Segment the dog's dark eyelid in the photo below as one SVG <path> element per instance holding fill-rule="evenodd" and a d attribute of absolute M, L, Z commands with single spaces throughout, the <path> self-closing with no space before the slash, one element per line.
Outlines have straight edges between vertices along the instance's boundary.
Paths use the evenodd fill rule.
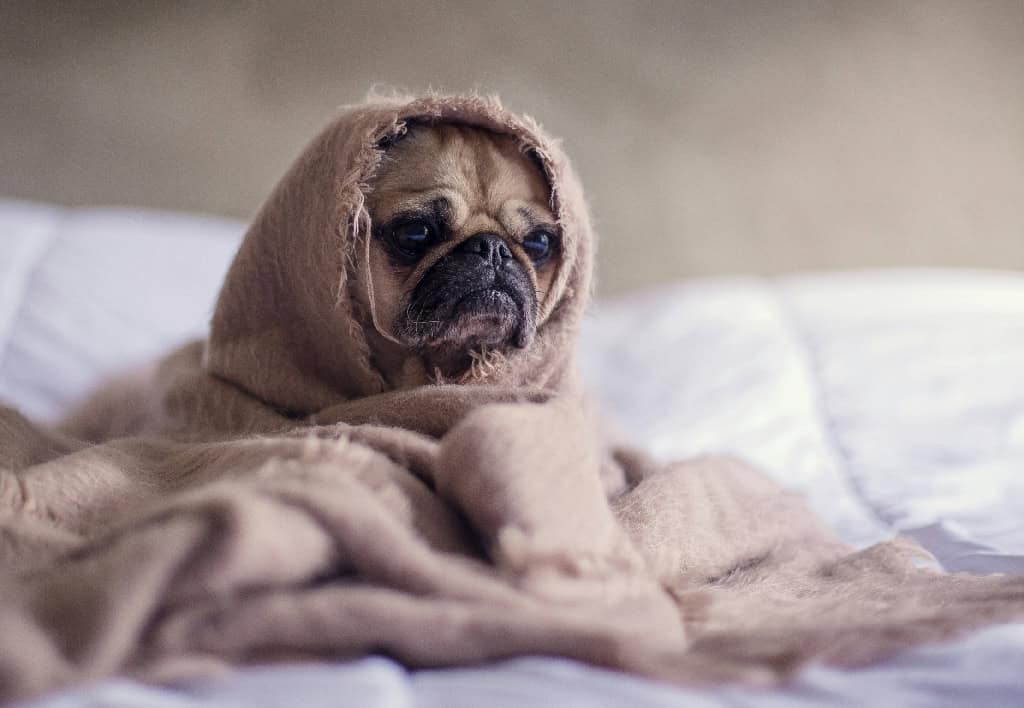
<path fill-rule="evenodd" d="M 537 232 L 544 232 L 553 240 L 560 240 L 560 230 L 557 225 L 543 222 L 539 222 L 531 226 L 530 231 L 531 234 Z"/>
<path fill-rule="evenodd" d="M 438 197 L 431 201 L 431 206 L 435 223 L 439 231 L 446 232 L 450 230 L 452 219 L 452 209 L 450 201 L 444 197 Z"/>
<path fill-rule="evenodd" d="M 431 213 L 422 211 L 414 211 L 410 210 L 401 212 L 395 215 L 387 224 L 387 230 L 393 230 L 404 224 L 419 222 L 424 222 L 433 225 L 433 216 Z"/>
<path fill-rule="evenodd" d="M 419 207 L 404 210 L 394 215 L 383 230 L 386 234 L 392 232 L 397 228 L 405 224 L 413 222 L 425 222 L 432 227 L 437 240 L 444 240 L 448 238 L 451 228 L 452 209 L 449 201 L 443 197 L 439 197 Z"/>

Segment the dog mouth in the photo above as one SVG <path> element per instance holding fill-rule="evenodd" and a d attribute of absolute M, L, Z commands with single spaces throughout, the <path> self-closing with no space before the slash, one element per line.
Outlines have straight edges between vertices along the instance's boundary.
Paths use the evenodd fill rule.
<path fill-rule="evenodd" d="M 519 310 L 519 304 L 509 291 L 498 287 L 492 286 L 470 292 L 458 299 L 453 308 L 453 315 L 486 316 L 490 314 L 496 315 L 498 311 L 509 309 Z"/>
<path fill-rule="evenodd" d="M 492 285 L 471 291 L 451 301 L 446 324 L 437 334 L 436 340 L 450 346 L 473 348 L 481 346 L 497 346 L 511 341 L 517 346 L 521 346 L 524 312 L 524 305 L 514 292 L 496 285 Z"/>
<path fill-rule="evenodd" d="M 524 288 L 493 274 L 485 278 L 474 278 L 477 282 L 451 282 L 444 278 L 431 278 L 423 284 L 422 291 L 415 293 L 402 329 L 410 345 L 429 350 L 461 351 L 510 345 L 519 348 L 527 346 L 532 339 L 534 326 L 534 306 Z"/>

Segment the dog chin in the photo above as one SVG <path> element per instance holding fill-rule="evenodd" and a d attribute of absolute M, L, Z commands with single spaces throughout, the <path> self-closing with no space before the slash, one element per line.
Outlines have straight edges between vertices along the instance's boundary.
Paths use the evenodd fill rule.
<path fill-rule="evenodd" d="M 424 313 L 414 327 L 408 324 L 404 327 L 407 344 L 426 353 L 448 356 L 460 354 L 468 355 L 470 351 L 486 348 L 527 347 L 532 340 L 533 328 L 528 312 L 531 304 L 521 302 L 514 294 L 498 287 L 487 287 L 454 297 L 436 308 L 430 313 Z"/>
<path fill-rule="evenodd" d="M 524 315 L 520 306 L 510 294 L 495 288 L 469 293 L 454 303 L 446 320 L 436 333 L 426 338 L 421 344 L 425 349 L 464 350 L 513 346 L 522 347 L 528 344 L 529 336 L 524 327 Z"/>
<path fill-rule="evenodd" d="M 491 288 L 470 293 L 461 298 L 452 309 L 452 318 L 441 339 L 441 343 L 448 345 L 454 344 L 463 348 L 474 348 L 482 346 L 495 347 L 511 343 L 518 344 L 517 338 L 522 328 L 523 315 L 520 306 L 510 294 L 500 289 Z"/>

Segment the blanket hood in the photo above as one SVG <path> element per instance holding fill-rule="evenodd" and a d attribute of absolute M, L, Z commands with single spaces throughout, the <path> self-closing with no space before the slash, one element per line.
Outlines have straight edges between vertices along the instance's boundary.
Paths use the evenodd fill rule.
<path fill-rule="evenodd" d="M 432 95 L 415 98 L 392 95 L 345 108 L 306 148 L 272 192 L 248 230 L 221 289 L 204 354 L 205 371 L 290 414 L 307 415 L 343 401 L 367 397 L 394 389 L 396 376 L 376 358 L 373 301 L 360 291 L 368 261 L 371 224 L 364 198 L 388 144 L 405 131 L 410 123 L 456 123 L 513 136 L 543 171 L 550 189 L 551 205 L 562 230 L 562 259 L 552 287 L 540 306 L 537 335 L 532 345 L 474 368 L 464 382 L 518 387 L 529 386 L 558 392 L 575 387 L 573 340 L 590 292 L 594 239 L 581 185 L 559 143 L 546 135 L 534 120 L 507 112 L 496 97 Z"/>

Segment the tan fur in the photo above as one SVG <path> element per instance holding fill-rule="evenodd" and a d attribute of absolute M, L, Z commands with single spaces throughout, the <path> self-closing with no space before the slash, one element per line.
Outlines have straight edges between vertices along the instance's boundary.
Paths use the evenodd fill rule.
<path fill-rule="evenodd" d="M 301 155 L 252 224 L 225 281 L 207 341 L 193 343 L 165 358 L 145 386 L 101 396 L 56 434 L 0 407 L 0 699 L 18 698 L 118 673 L 161 682 L 207 674 L 234 663 L 388 654 L 412 667 L 466 665 L 522 654 L 557 655 L 676 682 L 778 682 L 809 660 L 856 666 L 907 647 L 1024 614 L 1024 577 L 945 575 L 915 566 L 922 550 L 899 540 L 856 552 L 843 544 L 798 500 L 741 462 L 715 458 L 663 465 L 601 437 L 581 401 L 574 366 L 574 337 L 589 291 L 594 242 L 581 189 L 564 154 L 532 121 L 507 113 L 495 99 L 432 95 L 377 100 L 346 109 Z M 536 156 L 565 246 L 541 301 L 536 336 L 527 347 L 475 363 L 467 383 L 405 387 L 409 359 L 385 357 L 369 276 L 372 255 L 367 198 L 389 142 L 413 124 L 463 125 L 487 131 Z"/>
<path fill-rule="evenodd" d="M 428 384 L 435 369 L 431 362 L 409 362 L 409 352 L 398 336 L 400 318 L 409 306 L 413 290 L 426 271 L 440 259 L 476 233 L 493 233 L 504 238 L 532 278 L 539 303 L 545 301 L 558 266 L 557 255 L 536 270 L 520 245 L 532 225 L 546 225 L 557 231 L 557 219 L 550 206 L 550 191 L 537 164 L 526 157 L 515 139 L 509 136 L 460 125 L 442 124 L 415 127 L 408 136 L 387 150 L 369 185 L 366 203 L 371 225 L 387 222 L 398 213 L 426 205 L 442 196 L 452 208 L 452 234 L 419 263 L 408 267 L 395 266 L 378 239 L 370 247 L 367 288 L 372 288 L 377 327 L 387 341 L 378 341 L 378 356 L 405 367 L 400 387 Z"/>

